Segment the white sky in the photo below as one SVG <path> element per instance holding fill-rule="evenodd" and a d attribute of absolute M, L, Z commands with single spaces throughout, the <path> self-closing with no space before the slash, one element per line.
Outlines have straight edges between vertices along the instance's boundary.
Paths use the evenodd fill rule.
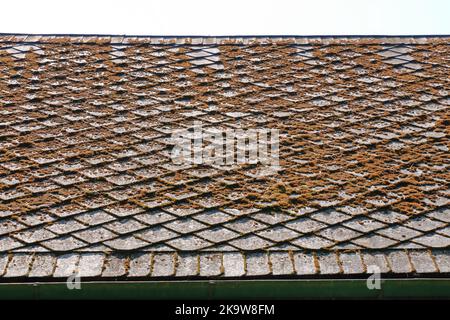
<path fill-rule="evenodd" d="M 0 9 L 3 13 L 0 22 L 0 32 L 5 33 L 107 34 L 148 35 L 378 35 L 443 34 L 450 34 L 450 0 L 296 0 L 157 0 L 153 1 L 125 0 L 6 0 L 1 2 Z"/>

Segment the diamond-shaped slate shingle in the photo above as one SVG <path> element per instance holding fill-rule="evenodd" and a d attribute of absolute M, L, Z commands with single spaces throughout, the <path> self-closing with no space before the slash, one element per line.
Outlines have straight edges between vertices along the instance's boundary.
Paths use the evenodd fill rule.
<path fill-rule="evenodd" d="M 370 265 L 377 265 L 382 271 L 400 274 L 450 272 L 449 150 L 450 88 L 448 76 L 450 50 L 448 37 L 370 38 L 307 38 L 175 38 L 0 36 L 0 276 L 7 278 L 62 278 L 77 273 L 90 278 L 182 277 L 335 276 L 366 273 Z M 279 167 L 267 168 L 261 162 L 223 165 L 192 162 L 175 163 L 170 156 L 177 139 L 171 136 L 175 130 L 192 127 L 198 120 L 209 135 L 231 129 L 279 129 Z"/>

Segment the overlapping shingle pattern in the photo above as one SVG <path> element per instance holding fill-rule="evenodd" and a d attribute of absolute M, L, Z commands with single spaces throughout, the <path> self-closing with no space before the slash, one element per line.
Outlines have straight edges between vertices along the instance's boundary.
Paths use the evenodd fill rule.
<path fill-rule="evenodd" d="M 449 47 L 447 38 L 391 42 L 374 39 L 315 41 L 300 39 L 271 39 L 240 42 L 233 40 L 191 42 L 164 39 L 159 43 L 150 38 L 132 39 L 42 37 L 34 38 L 2 37 L 0 48 L 0 251 L 14 252 L 207 251 L 217 252 L 267 250 L 271 251 L 406 249 L 450 248 L 449 169 Z M 207 128 L 275 128 L 280 130 L 281 171 L 268 177 L 260 165 L 236 165 L 227 167 L 173 163 L 169 155 L 174 142 L 169 138 L 173 130 L 190 127 L 197 119 Z"/>

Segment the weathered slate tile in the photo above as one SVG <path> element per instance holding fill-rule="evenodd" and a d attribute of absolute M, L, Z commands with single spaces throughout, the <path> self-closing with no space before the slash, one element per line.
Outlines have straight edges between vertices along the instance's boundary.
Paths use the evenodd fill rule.
<path fill-rule="evenodd" d="M 264 253 L 250 253 L 246 255 L 247 275 L 251 276 L 266 275 L 267 275 L 271 273 L 269 262 L 268 254 Z"/>
<path fill-rule="evenodd" d="M 321 274 L 337 274 L 341 272 L 338 261 L 337 255 L 334 253 L 324 253 L 322 254 L 317 254 L 317 257 Z"/>
<path fill-rule="evenodd" d="M 56 267 L 54 273 L 53 272 L 53 277 L 68 277 L 72 275 L 76 272 L 77 272 L 77 267 L 79 259 L 79 254 L 71 253 L 67 254 L 65 254 L 61 256 L 57 257 Z"/>
<path fill-rule="evenodd" d="M 33 256 L 32 254 L 23 254 L 19 253 L 13 255 L 7 267 L 6 274 L 5 272 L 4 277 L 23 277 L 27 276 L 30 269 Z"/>
<path fill-rule="evenodd" d="M 160 254 L 155 254 L 153 257 L 153 263 L 151 275 L 155 277 L 164 276 L 170 276 L 174 274 L 175 270 L 175 266 L 174 261 L 175 263 L 174 255 L 172 254 L 162 253 Z"/>
<path fill-rule="evenodd" d="M 429 252 L 427 251 L 410 251 L 409 254 L 410 259 L 415 271 L 419 273 L 429 273 L 436 272 L 438 271 L 432 258 Z"/>
<path fill-rule="evenodd" d="M 52 276 L 54 269 L 56 265 L 56 259 L 55 255 L 51 254 L 36 254 L 29 274 L 29 277 L 48 277 Z"/>
<path fill-rule="evenodd" d="M 136 254 L 131 256 L 130 260 L 130 264 L 128 272 L 128 277 L 144 277 L 149 275 L 151 270 L 151 258 L 152 258 L 150 253 L 139 253 L 141 254 Z"/>
<path fill-rule="evenodd" d="M 223 254 L 223 259 L 224 275 L 227 277 L 237 277 L 244 276 L 245 274 L 245 263 L 244 256 L 239 252 L 228 252 Z"/>
<path fill-rule="evenodd" d="M 223 270 L 222 261 L 222 254 L 201 254 L 200 257 L 200 276 L 217 276 L 221 274 L 222 274 Z"/>
<path fill-rule="evenodd" d="M 344 274 L 359 274 L 364 272 L 364 266 L 362 262 L 361 256 L 357 253 L 341 253 L 339 256 Z"/>
<path fill-rule="evenodd" d="M 197 254 L 193 254 L 187 253 L 189 254 L 178 254 L 177 259 L 176 276 L 194 276 L 199 274 L 199 258 Z"/>
<path fill-rule="evenodd" d="M 299 275 L 307 275 L 314 274 L 318 271 L 315 265 L 315 259 L 313 254 L 311 253 L 294 253 L 294 262 L 296 273 Z"/>
<path fill-rule="evenodd" d="M 390 270 L 389 266 L 386 259 L 385 255 L 380 253 L 364 253 L 363 256 L 363 260 L 366 267 L 366 271 L 371 266 L 377 266 L 380 270 L 380 272 L 385 273 L 389 272 Z"/>
<path fill-rule="evenodd" d="M 126 273 L 126 258 L 125 256 L 116 254 L 112 254 L 106 258 L 103 271 L 102 274 L 103 277 L 117 277 L 124 276 Z"/>
<path fill-rule="evenodd" d="M 97 277 L 101 275 L 105 257 L 104 253 L 83 253 L 80 258 L 78 265 L 78 275 L 81 277 Z"/>
<path fill-rule="evenodd" d="M 2 276 L 5 272 L 6 271 L 6 267 L 9 261 L 9 255 L 5 253 L 6 254 L 0 254 L 0 276 Z"/>
<path fill-rule="evenodd" d="M 450 272 L 450 250 L 443 250 L 441 251 L 435 251 L 434 250 L 433 255 L 438 266 L 440 272 L 445 273 Z"/>
<path fill-rule="evenodd" d="M 401 250 L 397 250 L 392 252 L 386 255 L 386 256 L 389 262 L 389 264 L 392 270 L 392 272 L 397 273 L 407 273 L 412 272 L 412 267 L 411 265 L 407 254 L 406 251 Z"/>
<path fill-rule="evenodd" d="M 291 258 L 289 253 L 287 252 L 275 252 L 270 254 L 270 259 L 272 267 L 272 271 L 273 275 L 289 275 L 294 273 L 294 266 Z"/>

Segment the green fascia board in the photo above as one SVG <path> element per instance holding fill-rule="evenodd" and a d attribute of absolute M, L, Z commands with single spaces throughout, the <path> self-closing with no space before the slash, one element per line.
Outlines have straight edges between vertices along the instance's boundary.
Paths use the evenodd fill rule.
<path fill-rule="evenodd" d="M 0 299 L 4 300 L 11 299 L 132 299 L 150 299 L 159 300 L 182 299 L 190 300 L 203 299 L 211 300 L 218 299 L 402 299 L 409 298 L 450 299 L 450 279 L 420 279 L 389 279 L 381 280 L 381 289 L 375 289 L 369 290 L 366 285 L 366 280 L 360 279 L 278 280 L 223 280 L 209 281 L 205 280 L 193 281 L 141 281 L 135 282 L 127 281 L 81 282 L 81 289 L 75 289 L 69 290 L 65 282 L 41 283 L 0 283 Z"/>

